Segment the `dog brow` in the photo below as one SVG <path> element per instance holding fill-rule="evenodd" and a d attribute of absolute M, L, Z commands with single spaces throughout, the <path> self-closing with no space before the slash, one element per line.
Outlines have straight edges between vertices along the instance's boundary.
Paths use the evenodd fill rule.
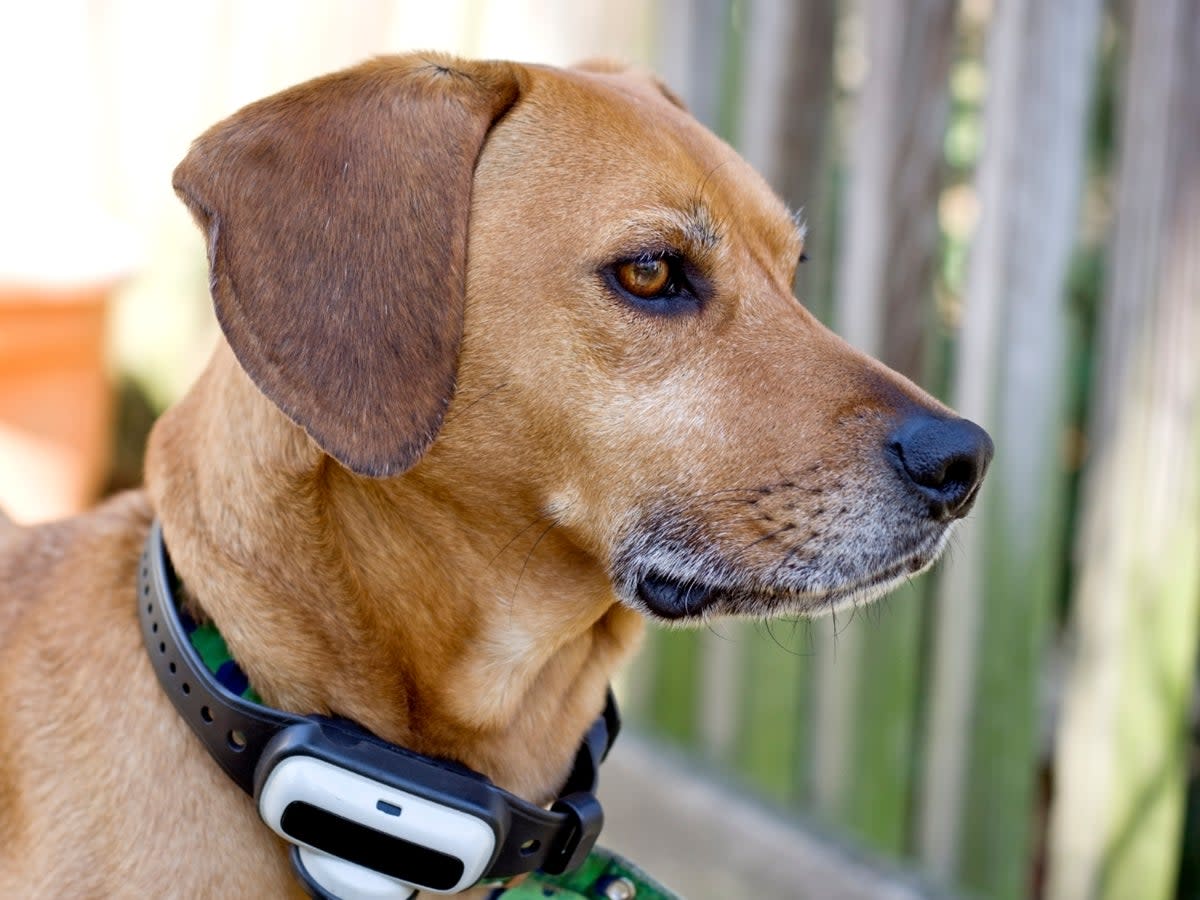
<path fill-rule="evenodd" d="M 708 209 L 697 201 L 684 213 L 681 230 L 685 239 L 697 247 L 707 251 L 713 249 L 719 244 L 721 237 L 720 231 Z"/>
<path fill-rule="evenodd" d="M 794 210 L 789 212 L 797 238 L 801 247 L 806 243 L 808 227 L 807 221 L 805 217 L 805 208 L 802 206 Z"/>

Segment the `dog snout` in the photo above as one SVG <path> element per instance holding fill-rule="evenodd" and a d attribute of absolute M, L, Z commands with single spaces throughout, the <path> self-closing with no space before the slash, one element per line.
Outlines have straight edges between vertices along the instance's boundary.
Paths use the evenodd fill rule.
<path fill-rule="evenodd" d="M 941 418 L 926 414 L 913 414 L 900 423 L 890 436 L 887 445 L 887 453 L 894 467 L 908 484 L 928 502 L 931 516 L 939 520 L 962 518 L 971 508 L 993 453 L 993 444 L 987 432 L 971 421 L 959 418 Z"/>

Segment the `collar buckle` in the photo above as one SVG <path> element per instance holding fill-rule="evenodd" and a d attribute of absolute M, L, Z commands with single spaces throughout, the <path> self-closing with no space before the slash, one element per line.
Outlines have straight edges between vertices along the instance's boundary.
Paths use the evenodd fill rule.
<path fill-rule="evenodd" d="M 559 874 L 579 867 L 590 853 L 596 842 L 603 827 L 604 817 L 601 805 L 593 794 L 580 792 L 569 794 L 558 799 L 551 807 L 552 811 L 566 816 L 571 823 L 571 827 L 565 830 L 565 836 L 561 842 L 543 862 L 542 870 L 550 874 Z"/>

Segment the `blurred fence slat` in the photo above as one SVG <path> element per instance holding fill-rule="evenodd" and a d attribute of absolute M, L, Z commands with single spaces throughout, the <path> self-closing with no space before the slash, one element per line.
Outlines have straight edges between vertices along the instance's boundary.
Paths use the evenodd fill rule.
<path fill-rule="evenodd" d="M 1000 899 L 1027 895 L 1034 779 L 1037 768 L 1037 685 L 1044 646 L 1045 624 L 1061 542 L 1064 332 L 1064 291 L 1078 216 L 1088 97 L 1096 51 L 1099 0 L 1010 0 L 998 5 L 989 40 L 989 93 L 984 122 L 984 153 L 976 180 L 982 214 L 972 249 L 956 383 L 958 410 L 990 428 L 999 450 L 977 514 L 962 533 L 942 579 L 923 786 L 920 852 L 932 870 Z"/>
<path fill-rule="evenodd" d="M 737 138 L 739 151 L 775 188 L 794 209 L 814 203 L 822 180 L 833 77 L 833 54 L 837 13 L 835 0 L 755 0 L 747 5 L 745 70 Z"/>
<path fill-rule="evenodd" d="M 1057 557 L 1061 554 L 1060 517 L 1064 371 L 1066 352 L 1064 317 L 1066 277 L 1076 234 L 1090 83 L 1093 75 L 1099 15 L 1099 0 L 1012 0 L 998 5 L 988 41 L 989 90 L 984 123 L 984 154 L 976 177 L 981 214 L 972 249 L 954 399 L 959 411 L 990 428 L 999 450 L 977 515 L 963 530 L 941 581 L 920 832 L 920 854 L 940 876 L 953 876 L 990 897 L 1023 897 L 1028 890 L 1031 811 L 1036 759 L 1036 690 Z"/>
<path fill-rule="evenodd" d="M 741 715 L 739 723 L 736 762 L 739 773 L 749 783 L 779 800 L 804 802 L 808 800 L 807 772 L 810 759 L 810 736 L 808 725 L 811 714 L 812 690 L 812 646 L 809 640 L 808 623 L 764 623 L 743 631 Z"/>
<path fill-rule="evenodd" d="M 828 292 L 835 228 L 831 211 L 834 191 L 828 164 L 838 6 L 836 0 L 753 0 L 746 4 L 746 32 L 745 70 L 736 145 L 749 162 L 761 172 L 794 211 L 803 210 L 806 219 L 817 226 L 809 241 L 809 263 L 797 269 L 796 294 L 814 313 L 827 320 L 830 306 Z"/>
<path fill-rule="evenodd" d="M 730 0 L 660 0 L 658 6 L 657 29 L 661 37 L 657 65 L 661 76 L 685 102 L 694 116 L 715 131 L 719 125 L 726 60 L 726 37 L 728 30 Z"/>
<path fill-rule="evenodd" d="M 666 736 L 680 743 L 694 745 L 701 736 L 701 676 L 702 657 L 700 640 L 696 631 L 660 630 L 651 635 L 650 646 L 653 651 L 652 684 L 650 706 L 656 729 Z"/>
<path fill-rule="evenodd" d="M 849 166 L 845 220 L 839 259 L 835 321 L 838 331 L 852 343 L 910 377 L 920 378 L 923 367 L 923 337 L 930 321 L 931 278 L 937 242 L 936 204 L 941 182 L 944 132 L 948 105 L 948 76 L 954 42 L 955 4 L 952 0 L 865 0 L 860 11 L 865 21 L 869 70 L 857 102 L 849 145 Z"/>
<path fill-rule="evenodd" d="M 924 364 L 921 336 L 927 331 L 937 237 L 935 210 L 942 166 L 942 137 L 948 105 L 948 74 L 954 38 L 955 6 L 951 0 L 869 0 L 861 8 L 867 32 L 869 71 L 859 99 L 851 145 L 845 225 L 840 248 L 834 319 L 839 331 L 852 343 L 918 379 Z M 819 809 L 879 848 L 901 853 L 906 846 L 918 681 L 921 613 L 920 588 L 907 588 L 887 604 L 860 614 L 850 625 L 851 612 L 821 623 L 812 781 Z"/>
<path fill-rule="evenodd" d="M 1134 897 L 1157 900 L 1174 895 L 1183 806 L 1188 709 L 1191 701 L 1200 596 L 1200 198 L 1200 3 L 1196 0 L 1142 0 L 1133 5 L 1132 43 L 1125 80 L 1115 232 L 1091 425 L 1091 452 L 1086 477 L 1074 619 L 1074 646 L 1056 762 L 1058 784 L 1052 822 L 1050 897 L 1056 900 Z"/>

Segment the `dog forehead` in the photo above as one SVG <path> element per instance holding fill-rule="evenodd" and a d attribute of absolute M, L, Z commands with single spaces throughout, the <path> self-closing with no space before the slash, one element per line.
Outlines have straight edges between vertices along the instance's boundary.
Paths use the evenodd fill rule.
<path fill-rule="evenodd" d="M 718 222 L 732 221 L 741 235 L 757 235 L 775 254 L 796 255 L 797 233 L 785 205 L 758 174 L 734 150 L 695 119 L 651 77 L 635 70 L 567 70 L 531 65 L 522 98 L 494 130 L 482 153 L 478 174 L 505 196 L 506 205 L 523 199 L 544 217 L 586 211 L 592 221 L 619 222 L 629 210 L 657 207 L 692 214 L 698 211 Z"/>

